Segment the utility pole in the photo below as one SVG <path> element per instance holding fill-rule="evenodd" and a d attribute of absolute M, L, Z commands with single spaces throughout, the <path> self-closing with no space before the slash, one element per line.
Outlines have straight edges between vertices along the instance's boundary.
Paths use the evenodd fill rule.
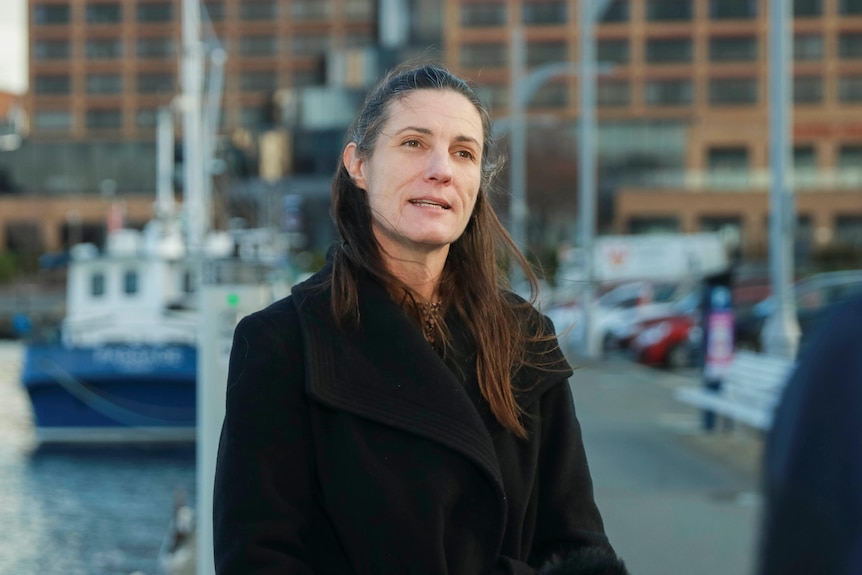
<path fill-rule="evenodd" d="M 511 31 L 510 58 L 510 95 L 511 99 L 510 110 L 510 177 L 509 222 L 512 239 L 520 251 L 526 255 L 527 244 L 526 163 L 526 129 L 525 114 L 526 98 L 524 92 L 525 61 L 524 34 L 522 27 L 517 24 Z M 514 288 L 523 279 L 519 269 L 513 265 L 511 271 L 511 279 Z"/>
<path fill-rule="evenodd" d="M 796 221 L 795 198 L 790 179 L 793 164 L 791 152 L 792 104 L 792 85 L 790 80 L 792 68 L 792 17 L 789 13 L 791 4 L 788 0 L 770 0 L 769 41 L 769 110 L 770 132 L 770 198 L 769 253 L 772 296 L 776 304 L 773 314 L 767 319 L 761 334 L 763 347 L 767 354 L 790 358 L 795 358 L 798 346 L 800 331 L 796 314 L 793 289 L 794 264 L 793 249 L 793 232 Z"/>

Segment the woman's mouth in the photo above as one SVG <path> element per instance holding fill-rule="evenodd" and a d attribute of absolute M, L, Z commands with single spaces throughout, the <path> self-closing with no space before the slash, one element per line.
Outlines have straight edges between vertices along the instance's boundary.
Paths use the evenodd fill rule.
<path fill-rule="evenodd" d="M 450 209 L 450 205 L 431 200 L 423 199 L 418 199 L 416 200 L 409 200 L 410 203 L 417 206 L 430 207 L 434 207 L 446 210 Z"/>

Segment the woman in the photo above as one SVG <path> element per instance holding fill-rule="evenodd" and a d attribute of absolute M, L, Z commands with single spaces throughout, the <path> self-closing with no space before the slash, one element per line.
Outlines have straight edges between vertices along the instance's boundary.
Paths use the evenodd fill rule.
<path fill-rule="evenodd" d="M 486 194 L 495 169 L 489 115 L 469 86 L 443 69 L 428 65 L 394 71 L 370 94 L 349 133 L 332 187 L 332 212 L 343 240 L 331 250 L 326 267 L 293 289 L 290 297 L 246 318 L 237 326 L 231 355 L 226 412 L 217 465 L 214 505 L 216 566 L 218 574 L 283 573 L 347 574 L 626 573 L 604 535 L 567 380 L 572 372 L 557 346 L 551 324 L 528 303 L 499 288 L 506 279 L 497 263 L 504 252 L 536 281 L 493 212 Z"/>

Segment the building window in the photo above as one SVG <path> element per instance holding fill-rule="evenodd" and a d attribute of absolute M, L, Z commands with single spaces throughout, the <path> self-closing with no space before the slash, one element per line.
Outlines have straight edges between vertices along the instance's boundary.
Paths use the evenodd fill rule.
<path fill-rule="evenodd" d="M 138 22 L 146 23 L 169 22 L 173 19 L 173 7 L 171 3 L 165 2 L 149 2 L 145 3 L 139 3 L 137 7 L 137 18 Z"/>
<path fill-rule="evenodd" d="M 820 16 L 822 13 L 822 0 L 793 0 L 793 17 L 809 17 Z"/>
<path fill-rule="evenodd" d="M 275 36 L 269 35 L 256 35 L 252 36 L 243 36 L 240 40 L 240 53 L 245 56 L 274 56 L 277 52 L 277 41 Z"/>
<path fill-rule="evenodd" d="M 67 132 L 71 130 L 72 126 L 72 117 L 71 113 L 67 111 L 51 110 L 43 110 L 34 112 L 33 121 L 34 127 L 40 131 L 58 131 Z"/>
<path fill-rule="evenodd" d="M 485 67 L 494 68 L 506 66 L 507 56 L 506 46 L 501 43 L 481 43 L 479 44 L 462 44 L 460 52 L 460 65 L 466 68 L 481 68 Z"/>
<path fill-rule="evenodd" d="M 95 109 L 86 111 L 86 127 L 89 129 L 118 129 L 122 127 L 122 111 L 118 109 Z"/>
<path fill-rule="evenodd" d="M 137 77 L 137 93 L 144 94 L 170 93 L 174 91 L 174 75 L 170 73 L 158 72 L 140 72 Z"/>
<path fill-rule="evenodd" d="M 157 117 L 158 111 L 154 108 L 142 108 L 136 111 L 136 126 L 141 129 L 151 129 L 156 127 L 157 123 Z"/>
<path fill-rule="evenodd" d="M 539 66 L 547 63 L 564 62 L 568 61 L 567 46 L 565 41 L 550 41 L 548 42 L 528 42 L 526 52 L 526 62 L 527 66 Z"/>
<path fill-rule="evenodd" d="M 239 6 L 239 14 L 242 21 L 276 20 L 278 16 L 277 4 L 272 0 L 244 0 Z"/>
<path fill-rule="evenodd" d="M 657 234 L 678 233 L 681 228 L 678 217 L 674 216 L 639 216 L 630 218 L 628 224 L 628 232 L 631 234 Z"/>
<path fill-rule="evenodd" d="M 346 16 L 349 21 L 368 21 L 374 18 L 374 6 L 372 0 L 347 0 L 345 6 L 345 12 Z"/>
<path fill-rule="evenodd" d="M 809 143 L 804 145 L 795 145 L 793 148 L 793 166 L 795 171 L 805 173 L 809 173 L 816 172 L 817 168 L 817 156 L 815 147 Z"/>
<path fill-rule="evenodd" d="M 598 106 L 603 107 L 623 107 L 630 104 L 630 85 L 628 81 L 624 80 L 600 80 L 597 85 L 597 90 L 596 97 Z"/>
<path fill-rule="evenodd" d="M 332 6 L 330 0 L 292 0 L 291 5 L 291 11 L 293 19 L 299 21 L 328 21 L 332 16 Z"/>
<path fill-rule="evenodd" d="M 122 92 L 122 76 L 117 73 L 93 73 L 87 75 L 86 82 L 86 92 L 89 94 L 117 94 Z"/>
<path fill-rule="evenodd" d="M 647 62 L 654 64 L 677 63 L 686 63 L 691 61 L 692 57 L 692 42 L 690 38 L 662 38 L 660 39 L 648 39 L 646 49 Z"/>
<path fill-rule="evenodd" d="M 120 23 L 122 20 L 122 9 L 120 4 L 116 3 L 91 3 L 86 6 L 86 22 L 92 24 Z"/>
<path fill-rule="evenodd" d="M 562 108 L 568 104 L 568 88 L 566 84 L 561 82 L 551 82 L 544 85 L 537 91 L 527 107 L 533 109 Z"/>
<path fill-rule="evenodd" d="M 460 19 L 462 27 L 496 27 L 505 25 L 507 20 L 506 9 L 505 4 L 497 2 L 493 3 L 463 2 L 460 7 Z"/>
<path fill-rule="evenodd" d="M 748 184 L 749 166 L 749 158 L 748 149 L 744 147 L 714 147 L 707 150 L 707 167 L 709 178 L 709 184 L 714 187 L 726 188 L 731 187 L 742 187 Z"/>
<path fill-rule="evenodd" d="M 36 94 L 43 95 L 58 95 L 69 94 L 71 91 L 71 77 L 67 74 L 40 74 L 35 77 L 34 82 L 34 90 Z"/>
<path fill-rule="evenodd" d="M 321 77 L 321 73 L 316 70 L 295 70 L 291 76 L 291 82 L 292 86 L 297 87 L 320 85 L 324 83 L 324 79 Z"/>
<path fill-rule="evenodd" d="M 703 216 L 699 218 L 699 231 L 706 233 L 718 233 L 724 241 L 725 245 L 731 249 L 737 249 L 741 243 L 742 235 L 742 221 L 740 217 L 736 216 Z"/>
<path fill-rule="evenodd" d="M 36 5 L 34 9 L 34 21 L 38 25 L 66 24 L 70 22 L 70 6 L 67 4 L 44 4 L 42 5 Z"/>
<path fill-rule="evenodd" d="M 90 280 L 90 292 L 91 296 L 96 297 L 102 297 L 105 293 L 105 275 L 101 272 L 96 272 L 91 276 Z"/>
<path fill-rule="evenodd" d="M 862 33 L 856 32 L 849 33 L 847 32 L 842 32 L 839 37 L 839 54 L 841 58 L 848 59 L 855 59 L 862 58 Z"/>
<path fill-rule="evenodd" d="M 263 118 L 262 117 L 262 110 L 258 107 L 243 107 L 240 111 L 240 123 L 242 127 L 252 130 L 256 130 L 261 126 Z"/>
<path fill-rule="evenodd" d="M 225 15 L 225 6 L 223 1 L 209 1 L 202 4 L 202 18 L 205 22 L 207 18 L 212 22 L 220 22 L 224 21 Z"/>
<path fill-rule="evenodd" d="M 862 175 L 862 144 L 847 144 L 840 146 L 838 156 L 838 166 L 839 170 L 858 170 Z"/>
<path fill-rule="evenodd" d="M 856 215 L 841 215 L 836 217 L 835 224 L 835 238 L 838 243 L 853 245 L 862 248 L 862 216 Z"/>
<path fill-rule="evenodd" d="M 647 81 L 645 94 L 647 104 L 653 106 L 671 106 L 688 105 L 692 103 L 693 99 L 693 85 L 691 79 L 664 79 L 660 80 Z"/>
<path fill-rule="evenodd" d="M 758 99 L 758 84 L 756 78 L 715 78 L 710 80 L 709 87 L 709 98 L 710 104 L 717 105 L 740 105 L 755 104 Z"/>
<path fill-rule="evenodd" d="M 757 16 L 757 0 L 710 0 L 709 7 L 710 18 L 714 20 L 741 19 L 755 19 Z"/>
<path fill-rule="evenodd" d="M 278 86 L 277 77 L 277 72 L 272 70 L 265 70 L 261 71 L 245 71 L 241 73 L 240 80 L 240 89 L 244 92 L 272 92 L 276 90 Z"/>
<path fill-rule="evenodd" d="M 647 0 L 647 10 L 646 12 L 648 21 L 690 21 L 692 18 L 692 0 Z"/>
<path fill-rule="evenodd" d="M 320 34 L 297 34 L 293 36 L 291 43 L 291 51 L 294 55 L 307 57 L 320 55 L 324 53 L 329 49 L 330 39 L 325 32 Z"/>
<path fill-rule="evenodd" d="M 600 23 L 618 23 L 629 21 L 630 13 L 629 0 L 612 0 L 600 17 Z"/>
<path fill-rule="evenodd" d="M 817 103 L 821 102 L 823 98 L 823 79 L 819 76 L 799 76 L 793 78 L 793 96 L 794 102 L 798 104 Z"/>
<path fill-rule="evenodd" d="M 375 44 L 375 39 L 371 31 L 365 30 L 356 30 L 354 31 L 348 31 L 345 38 L 345 46 L 349 48 L 361 48 L 370 47 Z"/>
<path fill-rule="evenodd" d="M 757 38 L 753 37 L 712 37 L 709 42 L 709 57 L 711 62 L 737 62 L 756 61 L 758 57 L 758 45 Z"/>
<path fill-rule="evenodd" d="M 800 61 L 820 60 L 823 56 L 824 51 L 822 35 L 817 34 L 802 34 L 794 36 L 793 42 L 793 55 L 795 60 Z"/>
<path fill-rule="evenodd" d="M 34 59 L 42 61 L 49 60 L 63 60 L 68 59 L 71 55 L 71 44 L 69 40 L 39 40 L 34 43 L 33 51 Z"/>
<path fill-rule="evenodd" d="M 158 37 L 146 37 L 137 39 L 136 51 L 137 57 L 143 59 L 156 59 L 169 58 L 173 56 L 175 51 L 174 46 L 174 41 L 172 38 Z"/>
<path fill-rule="evenodd" d="M 839 101 L 843 103 L 853 103 L 862 102 L 862 76 L 844 76 L 839 78 L 838 91 Z"/>
<path fill-rule="evenodd" d="M 840 14 L 845 15 L 862 15 L 862 0 L 840 0 Z"/>
<path fill-rule="evenodd" d="M 477 93 L 482 101 L 493 111 L 507 108 L 509 104 L 509 87 L 498 85 L 485 85 L 477 87 Z"/>
<path fill-rule="evenodd" d="M 123 290 L 126 295 L 133 295 L 137 293 L 139 288 L 138 283 L 138 273 L 133 270 L 128 270 L 124 272 Z"/>
<path fill-rule="evenodd" d="M 560 0 L 544 0 L 522 3 L 522 23 L 529 25 L 543 25 L 545 24 L 556 25 L 565 24 L 567 17 L 567 10 L 566 3 Z"/>
<path fill-rule="evenodd" d="M 597 48 L 596 53 L 598 62 L 602 63 L 625 64 L 629 62 L 630 58 L 630 45 L 628 39 L 602 39 L 597 42 Z"/>
<path fill-rule="evenodd" d="M 121 39 L 92 39 L 86 41 L 85 49 L 86 57 L 91 60 L 120 59 L 123 55 L 123 45 Z"/>

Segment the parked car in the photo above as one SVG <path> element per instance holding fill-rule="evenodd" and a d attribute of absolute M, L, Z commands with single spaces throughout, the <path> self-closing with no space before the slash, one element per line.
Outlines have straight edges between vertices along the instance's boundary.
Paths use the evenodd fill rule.
<path fill-rule="evenodd" d="M 800 345 L 802 345 L 812 329 L 835 305 L 862 294 L 862 270 L 850 270 L 817 274 L 796 282 L 793 290 L 795 307 L 800 330 Z M 738 314 L 735 323 L 735 334 L 736 348 L 762 351 L 761 333 L 766 320 L 774 313 L 776 306 L 775 299 L 770 295 L 754 305 L 748 314 Z"/>
<path fill-rule="evenodd" d="M 668 283 L 637 282 L 632 284 L 624 284 L 599 298 L 596 325 L 604 349 L 626 349 L 637 334 L 641 324 L 650 320 L 676 314 L 675 307 L 694 289 L 690 284 Z M 624 296 L 615 300 L 611 298 L 620 291 Z"/>
<path fill-rule="evenodd" d="M 633 338 L 630 345 L 631 354 L 638 362 L 653 366 L 658 366 L 676 369 L 697 365 L 702 342 L 701 313 L 699 308 L 700 290 L 695 290 L 675 302 L 670 312 L 664 316 L 651 318 L 643 321 L 638 326 L 637 333 Z"/>

